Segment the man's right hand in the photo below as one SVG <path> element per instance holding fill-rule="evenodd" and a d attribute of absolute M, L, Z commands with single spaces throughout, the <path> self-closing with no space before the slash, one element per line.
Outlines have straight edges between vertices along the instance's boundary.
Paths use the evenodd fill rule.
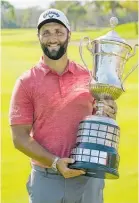
<path fill-rule="evenodd" d="M 78 176 L 85 174 L 85 171 L 81 170 L 72 169 L 68 168 L 68 164 L 74 163 L 75 161 L 74 159 L 70 158 L 60 158 L 57 162 L 57 168 L 60 173 L 66 178 L 70 178 Z"/>

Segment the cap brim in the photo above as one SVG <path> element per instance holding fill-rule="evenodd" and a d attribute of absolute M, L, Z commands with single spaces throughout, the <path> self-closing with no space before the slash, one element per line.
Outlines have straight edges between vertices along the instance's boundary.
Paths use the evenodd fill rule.
<path fill-rule="evenodd" d="M 38 31 L 44 24 L 54 22 L 58 23 L 62 25 L 68 29 L 65 25 L 64 23 L 63 23 L 59 20 L 52 18 L 54 19 L 47 19 L 42 22 L 38 25 Z"/>

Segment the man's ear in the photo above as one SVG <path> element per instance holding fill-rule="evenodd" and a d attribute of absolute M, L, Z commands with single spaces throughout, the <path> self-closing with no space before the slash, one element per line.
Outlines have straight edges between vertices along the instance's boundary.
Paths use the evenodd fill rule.
<path fill-rule="evenodd" d="M 68 43 L 70 41 L 71 37 L 71 32 L 68 32 Z"/>

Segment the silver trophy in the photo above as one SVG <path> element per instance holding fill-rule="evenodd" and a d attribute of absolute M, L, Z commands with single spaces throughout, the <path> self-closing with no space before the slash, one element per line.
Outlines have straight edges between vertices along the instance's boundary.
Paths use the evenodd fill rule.
<path fill-rule="evenodd" d="M 123 83 L 128 76 L 136 69 L 138 65 L 134 66 L 127 74 L 124 79 L 122 79 L 125 65 L 130 58 L 135 55 L 137 44 L 134 47 L 133 53 L 131 53 L 132 47 L 126 43 L 126 41 L 118 36 L 118 35 L 114 30 L 115 26 L 118 24 L 118 20 L 115 16 L 110 19 L 112 30 L 105 35 L 96 39 L 91 41 L 89 37 L 85 37 L 80 44 L 80 53 L 82 60 L 87 68 L 82 55 L 82 47 L 84 40 L 88 40 L 87 48 L 91 53 L 93 57 L 93 71 L 90 75 L 90 80 L 89 89 L 94 98 L 98 101 L 98 105 L 97 110 L 95 115 L 90 115 L 86 117 L 80 122 L 77 137 L 76 145 L 73 149 L 70 157 L 75 159 L 75 163 L 70 165 L 70 168 L 81 169 L 86 170 L 86 175 L 98 178 L 107 179 L 115 179 L 119 178 L 118 167 L 120 158 L 118 152 L 118 148 L 120 137 L 120 129 L 115 119 L 103 116 L 103 106 L 101 100 L 104 99 L 110 99 L 117 100 L 124 91 Z"/>

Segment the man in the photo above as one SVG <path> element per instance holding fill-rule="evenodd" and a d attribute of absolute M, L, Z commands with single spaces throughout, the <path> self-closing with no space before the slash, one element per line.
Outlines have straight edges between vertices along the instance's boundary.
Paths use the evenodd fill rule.
<path fill-rule="evenodd" d="M 42 13 L 38 22 L 38 38 L 43 52 L 43 56 L 37 65 L 25 73 L 17 81 L 12 96 L 10 108 L 10 122 L 14 147 L 19 150 L 32 159 L 31 162 L 32 170 L 27 185 L 30 201 L 30 203 L 103 203 L 103 196 L 102 192 L 104 185 L 104 181 L 99 179 L 86 177 L 84 171 L 71 169 L 67 165 L 74 162 L 74 160 L 70 158 L 70 153 L 76 142 L 76 138 L 79 122 L 86 116 L 92 114 L 94 107 L 94 100 L 89 92 L 88 83 L 90 79 L 89 72 L 84 68 L 74 62 L 69 60 L 67 56 L 67 47 L 70 40 L 71 32 L 69 22 L 65 15 L 61 11 L 54 9 L 49 9 Z M 116 106 L 114 101 L 103 101 L 104 109 L 104 115 L 114 118 L 116 111 Z"/>

